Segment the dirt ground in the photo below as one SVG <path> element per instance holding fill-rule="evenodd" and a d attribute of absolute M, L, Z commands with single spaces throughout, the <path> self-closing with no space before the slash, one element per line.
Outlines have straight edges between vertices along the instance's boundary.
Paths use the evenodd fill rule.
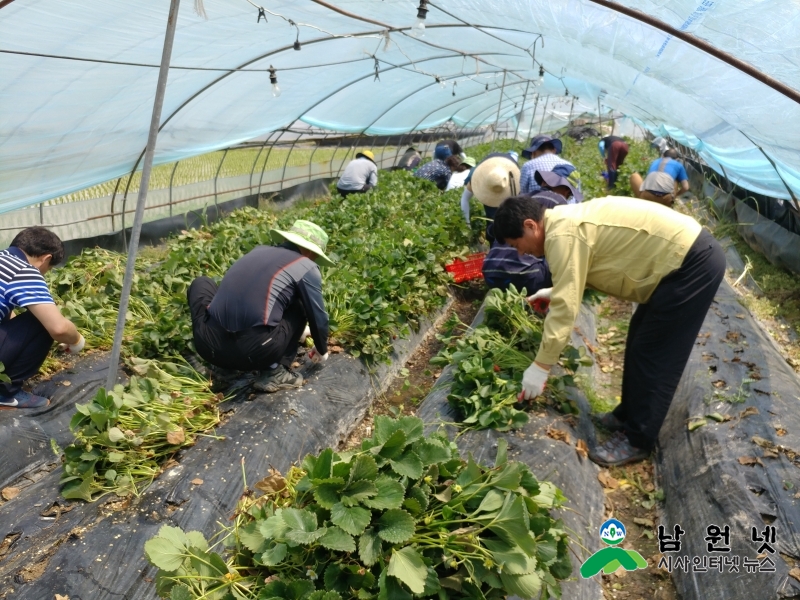
<path fill-rule="evenodd" d="M 622 569 L 611 575 L 602 575 L 604 595 L 607 599 L 620 600 L 678 600 L 678 595 L 668 573 L 655 568 L 659 560 L 658 545 L 655 533 L 658 522 L 659 503 L 663 498 L 663 493 L 658 489 L 652 461 L 647 460 L 642 462 L 615 468 L 601 470 L 599 478 L 606 495 L 606 516 L 618 519 L 626 525 L 627 535 L 622 547 L 638 551 L 650 564 L 652 568 L 628 572 Z M 598 307 L 598 343 L 596 358 L 600 371 L 595 391 L 599 397 L 594 399 L 596 406 L 606 409 L 618 403 L 621 390 L 622 369 L 627 332 L 632 309 L 631 303 L 608 297 Z"/>

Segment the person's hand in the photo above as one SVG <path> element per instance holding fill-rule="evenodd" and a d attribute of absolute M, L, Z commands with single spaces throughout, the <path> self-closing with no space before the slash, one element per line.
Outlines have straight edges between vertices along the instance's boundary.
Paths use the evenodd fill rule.
<path fill-rule="evenodd" d="M 539 396 L 543 393 L 546 382 L 549 375 L 549 369 L 544 369 L 534 362 L 524 371 L 522 382 L 522 390 L 518 396 L 518 400 L 531 400 Z"/>
<path fill-rule="evenodd" d="M 526 298 L 527 302 L 533 307 L 535 311 L 545 315 L 548 311 L 551 298 L 552 288 L 542 288 L 534 294 Z"/>
<path fill-rule="evenodd" d="M 328 359 L 330 353 L 320 354 L 316 347 L 313 347 L 308 353 L 308 358 L 315 364 L 320 364 Z"/>
<path fill-rule="evenodd" d="M 66 352 L 74 354 L 78 354 L 84 349 L 85 345 L 85 338 L 79 333 L 79 340 L 74 344 L 67 344 L 65 343 L 59 344 L 58 351 Z"/>
<path fill-rule="evenodd" d="M 311 333 L 308 325 L 306 325 L 300 337 L 299 342 L 304 344 L 306 340 Z"/>

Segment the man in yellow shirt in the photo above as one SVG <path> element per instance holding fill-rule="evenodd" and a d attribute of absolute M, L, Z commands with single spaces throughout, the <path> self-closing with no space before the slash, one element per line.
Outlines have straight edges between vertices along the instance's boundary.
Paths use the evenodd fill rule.
<path fill-rule="evenodd" d="M 554 287 L 534 295 L 549 300 L 549 311 L 545 319 L 542 341 L 534 362 L 524 373 L 521 399 L 531 399 L 542 394 L 551 366 L 556 363 L 571 334 L 586 286 L 640 304 L 632 316 L 627 340 L 620 405 L 613 412 L 598 416 L 602 425 L 615 432 L 609 441 L 590 452 L 593 461 L 606 467 L 645 459 L 653 448 L 697 336 L 725 271 L 725 257 L 720 245 L 693 219 L 655 203 L 611 196 L 575 205 L 561 206 L 546 210 L 534 199 L 520 196 L 507 199 L 498 209 L 494 223 L 494 235 L 517 249 L 519 253 L 548 258 Z"/>

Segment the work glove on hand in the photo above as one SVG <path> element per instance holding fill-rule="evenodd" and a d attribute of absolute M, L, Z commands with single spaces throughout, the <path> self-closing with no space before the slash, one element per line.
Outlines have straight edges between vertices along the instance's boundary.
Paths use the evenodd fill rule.
<path fill-rule="evenodd" d="M 522 391 L 518 396 L 518 400 L 531 400 L 539 396 L 543 393 L 549 374 L 549 369 L 545 369 L 539 366 L 534 361 L 524 372 L 522 382 Z"/>
<path fill-rule="evenodd" d="M 311 335 L 310 329 L 308 325 L 306 325 L 300 337 L 299 341 L 301 344 L 305 342 L 309 335 Z"/>
<path fill-rule="evenodd" d="M 85 345 L 85 338 L 79 333 L 80 339 L 74 344 L 69 344 L 63 343 L 59 345 L 58 349 L 63 352 L 68 352 L 74 354 L 80 353 L 84 349 Z"/>
<path fill-rule="evenodd" d="M 552 288 L 543 288 L 532 295 L 526 298 L 527 302 L 533 307 L 535 311 L 544 314 L 548 313 L 551 298 Z"/>
<path fill-rule="evenodd" d="M 315 364 L 320 364 L 328 359 L 330 353 L 325 353 L 324 355 L 320 354 L 316 347 L 313 347 L 308 353 L 308 358 Z"/>

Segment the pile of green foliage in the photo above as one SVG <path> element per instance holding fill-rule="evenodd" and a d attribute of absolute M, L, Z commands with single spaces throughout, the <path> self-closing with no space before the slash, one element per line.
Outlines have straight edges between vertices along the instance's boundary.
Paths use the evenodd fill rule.
<path fill-rule="evenodd" d="M 531 364 L 541 342 L 543 321 L 528 305 L 523 294 L 519 293 L 512 285 L 507 291 L 491 289 L 484 304 L 485 318 L 482 324 L 459 338 L 447 340 L 448 344 L 431 362 L 440 366 L 453 365 L 454 371 L 448 401 L 460 414 L 462 427 L 469 429 L 491 428 L 503 431 L 519 427 L 529 421 L 522 402 L 518 401 L 523 373 Z M 574 412 L 575 408 L 565 399 L 564 388 L 573 384 L 572 375 L 580 365 L 591 365 L 592 361 L 583 348 L 576 349 L 569 344 L 562 353 L 561 365 L 566 371 L 565 375 L 550 378 L 546 392 L 548 399 L 565 412 Z"/>
<path fill-rule="evenodd" d="M 158 595 L 176 600 L 410 600 L 414 597 L 499 599 L 512 594 L 526 599 L 561 595 L 559 582 L 572 573 L 563 523 L 552 518 L 548 510 L 560 506 L 565 499 L 554 485 L 537 481 L 526 465 L 508 460 L 506 444 L 500 441 L 495 467 L 478 466 L 471 457 L 462 460 L 455 444 L 439 433 L 424 437 L 422 421 L 415 417 L 391 418 L 378 416 L 374 436 L 363 441 L 360 450 L 340 454 L 328 448 L 316 456 L 308 456 L 284 478 L 275 471 L 255 487 L 267 493 L 257 498 L 250 490 L 243 495 L 231 526 L 223 531 L 213 549 L 201 534 L 167 526 L 145 544 L 146 556 L 159 570 L 156 580 Z"/>
<path fill-rule="evenodd" d="M 101 388 L 90 403 L 76 405 L 76 412 L 69 424 L 76 440 L 64 450 L 64 466 L 61 478 L 62 494 L 66 499 L 82 499 L 91 502 L 108 493 L 114 493 L 120 496 L 136 495 L 161 472 L 163 464 L 179 450 L 194 443 L 197 437 L 212 429 L 220 420 L 217 405 L 221 398 L 208 391 L 208 384 L 190 367 L 176 363 L 139 360 L 131 364 L 137 373 L 126 386 L 118 385 L 110 393 Z"/>

